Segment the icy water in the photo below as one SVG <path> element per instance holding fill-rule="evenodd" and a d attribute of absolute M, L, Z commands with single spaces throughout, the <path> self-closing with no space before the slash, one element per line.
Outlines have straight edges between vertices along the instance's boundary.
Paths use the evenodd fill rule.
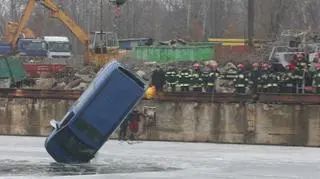
<path fill-rule="evenodd" d="M 188 143 L 146 142 L 135 143 L 131 145 L 127 143 L 121 143 L 117 141 L 110 141 L 106 143 L 97 156 L 90 164 L 82 165 L 64 165 L 55 163 L 45 150 L 44 145 L 45 138 L 19 137 L 14 137 L 0 136 L 0 140 L 2 144 L 0 147 L 0 178 L 72 178 L 114 178 L 131 178 L 170 178 L 191 179 L 195 178 L 222 179 L 297 179 L 304 178 L 320 179 L 320 148 L 305 148 L 262 146 L 231 145 Z"/>

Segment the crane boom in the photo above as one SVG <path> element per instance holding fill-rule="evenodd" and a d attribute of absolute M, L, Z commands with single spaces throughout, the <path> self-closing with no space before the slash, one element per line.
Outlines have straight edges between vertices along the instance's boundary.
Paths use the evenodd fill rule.
<path fill-rule="evenodd" d="M 45 7 L 51 11 L 53 17 L 54 17 L 61 21 L 84 45 L 87 46 L 89 45 L 89 38 L 90 40 L 89 34 L 83 31 L 76 23 L 76 22 L 71 19 L 66 13 L 62 11 L 58 5 L 51 0 L 36 0 L 39 1 Z"/>
<path fill-rule="evenodd" d="M 96 62 L 96 64 L 101 64 L 106 62 L 111 59 L 120 57 L 118 49 L 118 45 L 111 45 L 114 44 L 118 44 L 118 40 L 116 35 L 112 35 L 112 33 L 104 32 L 94 32 L 94 39 L 92 39 L 90 39 L 90 34 L 82 30 L 82 28 L 64 12 L 61 9 L 59 5 L 54 2 L 54 0 L 29 0 L 23 14 L 19 22 L 19 25 L 16 32 L 12 42 L 11 43 L 14 48 L 18 39 L 23 29 L 30 17 L 33 9 L 36 5 L 38 3 L 42 5 L 46 8 L 51 11 L 52 16 L 60 21 L 76 36 L 79 41 L 84 44 L 85 48 L 84 57 L 85 55 L 85 62 L 89 62 L 89 59 Z M 108 0 L 112 3 L 114 3 L 118 6 L 124 4 L 127 0 Z M 101 42 L 97 42 L 97 34 L 105 37 L 101 38 Z M 92 40 L 93 44 L 89 43 Z M 94 47 L 92 49 L 91 45 Z"/>
<path fill-rule="evenodd" d="M 10 42 L 12 47 L 15 48 L 17 43 L 17 41 L 19 38 L 21 33 L 29 19 L 33 10 L 33 9 L 36 5 L 36 0 L 29 0 L 26 7 L 20 20 L 18 24 L 18 27 L 14 36 L 13 37 L 12 41 Z"/>

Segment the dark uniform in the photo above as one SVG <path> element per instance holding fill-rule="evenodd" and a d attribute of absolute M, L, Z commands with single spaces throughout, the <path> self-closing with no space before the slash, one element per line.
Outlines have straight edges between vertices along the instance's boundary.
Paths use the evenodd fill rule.
<path fill-rule="evenodd" d="M 297 93 L 304 92 L 305 83 L 306 79 L 305 78 L 306 76 L 305 71 L 309 71 L 308 70 L 310 66 L 309 62 L 305 55 L 300 53 L 301 54 L 297 54 L 297 61 L 296 66 L 297 68 L 295 73 L 296 85 L 296 91 Z"/>
<path fill-rule="evenodd" d="M 233 79 L 237 78 L 238 73 L 237 69 L 233 68 L 229 68 L 231 69 L 228 69 L 224 75 L 222 77 L 223 79 L 228 80 L 235 80 Z"/>
<path fill-rule="evenodd" d="M 271 72 L 270 69 L 269 65 L 267 64 L 263 64 L 263 69 L 262 67 L 261 75 L 259 81 L 260 85 L 261 83 L 261 88 L 258 89 L 260 93 L 261 92 L 268 92 L 269 77 Z"/>
<path fill-rule="evenodd" d="M 220 75 L 220 72 L 216 69 L 214 69 L 208 68 L 203 71 L 205 72 L 202 72 L 202 77 L 205 89 L 206 92 L 210 93 L 215 91 L 215 83 L 217 79 Z"/>
<path fill-rule="evenodd" d="M 157 91 L 163 91 L 163 87 L 165 83 L 165 73 L 160 66 L 156 66 L 156 70 L 153 71 L 151 78 L 151 84 L 155 86 Z"/>
<path fill-rule="evenodd" d="M 203 83 L 205 87 L 205 91 L 208 92 L 212 92 L 213 89 L 209 90 L 208 89 L 208 85 L 210 78 L 211 69 L 207 68 L 206 67 L 202 73 L 202 75 Z"/>
<path fill-rule="evenodd" d="M 244 66 L 241 64 L 239 64 L 238 67 L 239 70 L 235 79 L 234 80 L 234 86 L 237 94 L 238 93 L 246 93 L 246 87 L 247 87 L 249 83 L 249 79 L 248 79 L 247 75 L 244 70 Z"/>
<path fill-rule="evenodd" d="M 268 77 L 268 85 L 267 83 L 268 88 L 267 92 L 274 93 L 278 93 L 279 91 L 280 78 L 280 74 L 278 73 L 277 73 L 273 72 L 275 73 L 270 73 Z"/>
<path fill-rule="evenodd" d="M 283 93 L 295 93 L 295 80 L 293 75 L 293 71 L 292 71 L 293 69 L 289 66 L 286 67 L 287 71 L 283 72 L 280 77 L 281 79 L 280 92 Z"/>
<path fill-rule="evenodd" d="M 316 70 L 313 77 L 313 86 L 314 86 L 316 90 L 316 94 L 320 94 L 320 64 L 316 64 Z"/>
<path fill-rule="evenodd" d="M 190 90 L 190 86 L 192 78 L 192 77 L 191 73 L 189 69 L 185 69 L 183 70 L 182 70 L 178 76 L 179 78 L 179 85 L 182 92 L 188 92 Z"/>
<path fill-rule="evenodd" d="M 194 71 L 192 75 L 192 87 L 194 92 L 202 92 L 203 86 L 204 86 L 204 82 L 202 78 L 202 75 L 200 71 Z"/>
<path fill-rule="evenodd" d="M 217 69 L 213 69 L 215 70 L 211 71 L 209 80 L 207 85 L 207 89 L 205 89 L 209 92 L 215 92 L 216 88 L 215 87 L 216 80 L 220 77 L 220 73 Z"/>
<path fill-rule="evenodd" d="M 304 70 L 300 69 L 295 69 L 293 73 L 295 82 L 296 92 L 299 93 L 300 93 L 301 88 L 303 87 L 305 82 L 304 77 L 305 79 L 305 74 Z M 299 90 L 296 88 L 300 88 Z"/>
<path fill-rule="evenodd" d="M 172 68 L 169 68 L 168 71 L 166 71 L 165 75 L 166 79 L 166 83 L 169 88 L 170 86 L 171 92 L 175 92 L 176 90 L 176 85 L 178 84 L 179 80 L 178 74 L 176 69 Z"/>
<path fill-rule="evenodd" d="M 259 68 L 259 64 L 255 63 L 253 64 L 253 68 L 249 73 L 249 77 L 250 83 L 252 87 L 252 93 L 254 94 L 258 92 L 259 90 L 257 89 L 261 88 L 261 83 L 260 85 L 261 77 L 261 72 Z"/>

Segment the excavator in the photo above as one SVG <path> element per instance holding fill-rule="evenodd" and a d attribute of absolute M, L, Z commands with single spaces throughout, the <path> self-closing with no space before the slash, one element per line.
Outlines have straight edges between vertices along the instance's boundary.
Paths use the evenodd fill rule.
<path fill-rule="evenodd" d="M 54 0 L 29 0 L 26 6 L 23 14 L 18 24 L 18 27 L 11 41 L 11 46 L 16 50 L 16 43 L 20 36 L 31 15 L 33 10 L 37 4 L 40 4 L 46 8 L 51 11 L 52 17 L 57 19 L 65 25 L 78 39 L 84 46 L 85 48 L 84 56 L 85 60 L 85 64 L 92 63 L 99 67 L 103 66 L 106 63 L 112 59 L 116 59 L 120 57 L 118 39 L 117 34 L 113 32 L 106 32 L 102 30 L 88 33 L 83 30 L 78 24 L 61 9 L 60 5 L 54 2 Z M 110 0 L 108 1 L 118 7 L 124 4 L 128 0 Z"/>
<path fill-rule="evenodd" d="M 9 21 L 7 24 L 4 34 L 3 39 L 0 40 L 2 41 L 9 42 L 13 42 L 13 38 L 15 34 L 17 31 L 17 29 L 19 25 L 18 23 Z M 24 28 L 22 29 L 20 34 L 25 38 L 36 38 L 35 34 L 34 33 L 31 29 L 27 28 Z"/>

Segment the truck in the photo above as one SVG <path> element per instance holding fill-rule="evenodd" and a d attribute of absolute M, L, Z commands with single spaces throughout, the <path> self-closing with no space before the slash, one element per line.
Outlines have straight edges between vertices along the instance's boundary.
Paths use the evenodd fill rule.
<path fill-rule="evenodd" d="M 24 59 L 28 59 L 32 60 L 34 58 L 40 58 L 38 59 L 46 58 L 48 55 L 47 45 L 45 41 L 41 39 L 33 39 L 27 38 L 25 39 L 20 39 L 18 42 L 18 52 L 21 58 Z"/>
<path fill-rule="evenodd" d="M 46 51 L 47 49 L 47 57 L 50 59 L 70 59 L 72 56 L 72 50 L 70 42 L 68 38 L 69 37 L 61 36 L 44 36 L 43 39 L 47 46 Z"/>
<path fill-rule="evenodd" d="M 68 38 L 69 37 L 61 36 L 43 36 L 45 37 L 35 38 L 22 38 L 17 41 L 17 46 L 16 53 L 23 57 L 33 58 L 31 57 L 37 58 L 42 57 L 40 58 L 57 59 L 70 59 L 72 56 L 72 51 L 70 42 Z M 13 52 L 13 50 L 10 45 L 9 43 L 3 42 L 4 43 L 0 43 L 0 55 L 7 55 Z"/>

